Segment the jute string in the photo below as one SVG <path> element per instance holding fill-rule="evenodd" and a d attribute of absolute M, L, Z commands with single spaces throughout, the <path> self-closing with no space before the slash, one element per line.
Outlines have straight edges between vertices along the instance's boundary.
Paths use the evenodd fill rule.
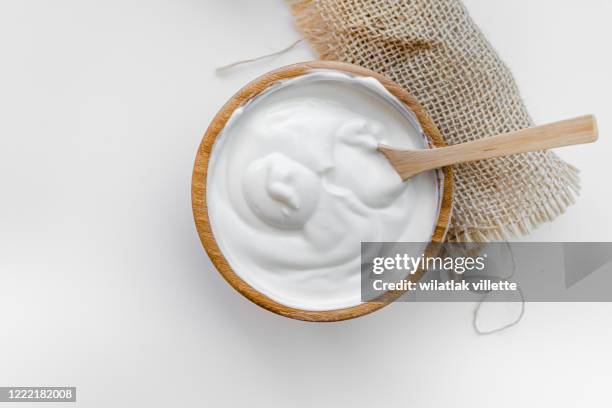
<path fill-rule="evenodd" d="M 289 51 L 295 47 L 304 40 L 300 38 L 288 46 L 280 50 L 271 53 L 248 59 L 241 60 L 230 63 L 229 64 L 217 67 L 215 71 L 218 73 L 222 73 L 231 69 L 238 67 L 242 65 L 251 63 L 259 61 L 276 56 L 281 55 Z"/>

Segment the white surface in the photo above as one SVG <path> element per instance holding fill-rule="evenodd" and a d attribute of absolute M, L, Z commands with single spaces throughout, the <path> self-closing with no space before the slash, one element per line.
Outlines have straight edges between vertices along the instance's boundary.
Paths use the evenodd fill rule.
<path fill-rule="evenodd" d="M 214 75 L 215 66 L 277 50 L 299 37 L 283 4 L 277 0 L 85 1 L 4 0 L 0 5 L 0 186 L 0 385 L 77 385 L 80 407 L 131 406 L 299 406 L 414 406 L 513 407 L 540 404 L 560 407 L 609 405 L 611 304 L 529 304 L 521 324 L 496 336 L 478 337 L 471 328 L 471 304 L 397 304 L 362 319 L 336 324 L 309 324 L 282 318 L 260 309 L 234 292 L 214 271 L 197 238 L 190 210 L 190 178 L 194 155 L 203 132 L 216 111 L 233 92 L 256 75 L 282 64 L 312 58 L 305 44 L 284 56 L 251 65 L 225 76 Z M 515 74 L 533 116 L 539 123 L 593 111 L 600 117 L 601 139 L 597 145 L 564 149 L 560 154 L 582 169 L 583 195 L 564 217 L 536 232 L 530 240 L 612 240 L 609 131 L 612 125 L 609 39 L 612 35 L 612 3 L 607 0 L 513 0 L 466 0 L 467 6 Z"/>

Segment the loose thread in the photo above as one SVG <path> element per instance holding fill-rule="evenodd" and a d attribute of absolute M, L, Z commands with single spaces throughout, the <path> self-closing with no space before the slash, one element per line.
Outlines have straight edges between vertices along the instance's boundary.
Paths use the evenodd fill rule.
<path fill-rule="evenodd" d="M 268 58 L 281 55 L 289 51 L 303 41 L 301 37 L 290 45 L 281 50 L 272 53 L 257 57 L 249 59 L 241 60 L 222 66 L 216 68 L 215 71 L 219 73 L 242 65 L 251 63 L 259 61 Z"/>
<path fill-rule="evenodd" d="M 482 305 L 486 300 L 488 293 L 483 296 L 476 306 L 473 313 L 473 319 L 472 324 L 475 331 L 478 335 L 488 335 L 498 333 L 516 325 L 522 320 L 525 312 L 525 299 L 523 291 L 517 284 L 517 288 L 521 298 L 521 310 L 519 316 L 513 321 L 507 324 L 497 328 L 489 330 L 481 330 L 478 326 L 478 319 L 480 310 Z M 517 269 L 516 260 L 510 244 L 506 241 L 505 243 L 509 251 L 513 267 L 512 273 L 508 276 L 503 279 L 508 279 L 514 276 Z"/>

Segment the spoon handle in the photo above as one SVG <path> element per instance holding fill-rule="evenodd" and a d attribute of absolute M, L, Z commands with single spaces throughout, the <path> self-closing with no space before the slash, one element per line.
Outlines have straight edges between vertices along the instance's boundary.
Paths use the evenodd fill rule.
<path fill-rule="evenodd" d="M 402 178 L 406 179 L 420 172 L 459 163 L 474 161 L 527 152 L 540 151 L 552 148 L 578 144 L 594 142 L 599 138 L 595 116 L 588 115 L 575 118 L 486 138 L 440 148 L 415 151 L 404 151 L 381 149 L 390 160 Z"/>

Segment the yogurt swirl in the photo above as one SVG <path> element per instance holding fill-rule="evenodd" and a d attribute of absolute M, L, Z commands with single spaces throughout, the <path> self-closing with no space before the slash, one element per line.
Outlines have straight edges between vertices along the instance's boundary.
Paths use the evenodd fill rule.
<path fill-rule="evenodd" d="M 331 310 L 360 304 L 360 242 L 408 241 L 425 242 L 430 240 L 439 208 L 436 172 L 423 173 L 404 183 L 377 149 L 380 143 L 407 148 L 423 148 L 427 145 L 415 117 L 373 78 L 356 77 L 333 71 L 322 70 L 284 81 L 269 89 L 235 112 L 215 143 L 209 164 L 207 183 L 207 199 L 209 216 L 214 235 L 224 255 L 236 273 L 254 288 L 280 303 L 305 310 Z"/>

